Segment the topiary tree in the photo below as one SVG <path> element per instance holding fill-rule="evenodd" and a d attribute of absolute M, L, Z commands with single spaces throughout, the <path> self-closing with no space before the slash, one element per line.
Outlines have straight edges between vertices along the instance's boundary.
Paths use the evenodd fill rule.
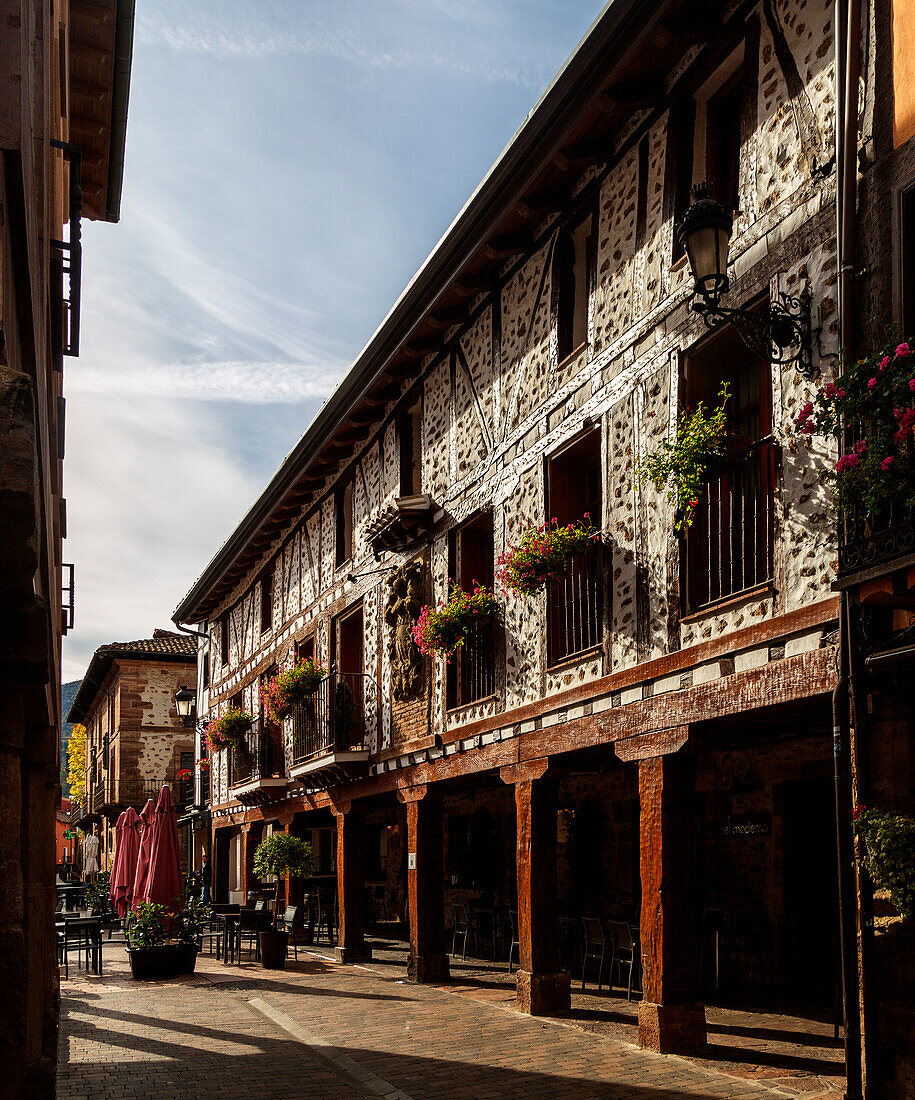
<path fill-rule="evenodd" d="M 276 877 L 274 909 L 274 920 L 276 920 L 279 895 L 279 878 L 288 876 L 304 878 L 308 877 L 313 873 L 314 867 L 313 851 L 309 843 L 293 835 L 276 831 L 259 843 L 253 858 L 253 871 L 260 880 L 272 876 Z"/>

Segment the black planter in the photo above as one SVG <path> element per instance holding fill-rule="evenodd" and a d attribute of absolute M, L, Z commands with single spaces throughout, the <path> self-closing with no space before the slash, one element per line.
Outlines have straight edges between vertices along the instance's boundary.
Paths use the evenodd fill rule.
<path fill-rule="evenodd" d="M 261 931 L 259 935 L 261 961 L 264 968 L 271 969 L 284 969 L 286 960 L 289 935 L 286 931 Z"/>
<path fill-rule="evenodd" d="M 195 970 L 198 947 L 195 943 L 187 944 L 182 943 L 146 948 L 135 948 L 127 947 L 133 978 L 137 980 L 157 980 L 192 974 Z"/>

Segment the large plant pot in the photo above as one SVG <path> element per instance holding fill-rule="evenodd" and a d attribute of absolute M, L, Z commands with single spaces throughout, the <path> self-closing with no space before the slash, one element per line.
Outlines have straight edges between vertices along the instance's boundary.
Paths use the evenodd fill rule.
<path fill-rule="evenodd" d="M 285 965 L 289 936 L 285 931 L 264 931 L 259 933 L 261 960 L 263 967 L 269 969 L 284 969 Z"/>
<path fill-rule="evenodd" d="M 135 948 L 127 947 L 133 978 L 137 980 L 157 980 L 192 974 L 195 970 L 198 948 L 196 944 L 171 944 L 147 948 Z"/>

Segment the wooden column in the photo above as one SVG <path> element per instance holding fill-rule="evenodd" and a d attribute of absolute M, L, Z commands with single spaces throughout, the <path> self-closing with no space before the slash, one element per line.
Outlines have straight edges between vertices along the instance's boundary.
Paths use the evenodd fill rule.
<path fill-rule="evenodd" d="M 280 914 L 286 906 L 294 903 L 291 900 L 294 882 L 302 880 L 296 880 L 293 876 L 286 875 L 280 886 L 278 906 Z M 287 813 L 281 813 L 278 820 L 283 832 L 288 835 L 292 835 L 292 815 Z"/>
<path fill-rule="evenodd" d="M 695 906 L 696 824 L 695 813 L 695 757 L 679 751 L 688 739 L 688 727 L 632 738 L 616 746 L 617 755 L 626 760 L 638 760 L 640 807 L 641 941 L 644 996 L 639 1006 L 639 1045 L 663 1053 L 697 1050 L 706 1044 L 705 1012 L 699 996 L 697 959 L 698 931 Z"/>
<path fill-rule="evenodd" d="M 257 836 L 252 834 L 252 826 L 249 822 L 241 825 L 242 869 L 242 905 L 247 903 L 248 891 L 254 888 L 253 857 L 254 851 L 257 845 Z"/>
<path fill-rule="evenodd" d="M 443 834 L 443 811 L 441 802 L 423 785 L 400 790 L 397 797 L 406 805 L 407 831 L 407 865 L 410 947 L 407 978 L 418 983 L 440 983 L 449 979 L 449 963 L 445 948 Z"/>
<path fill-rule="evenodd" d="M 345 804 L 340 804 L 339 808 L 335 808 L 337 828 L 337 880 L 339 915 L 338 943 L 334 953 L 340 962 L 364 961 L 371 958 L 371 950 L 365 945 L 363 921 L 364 871 L 364 855 L 365 835 L 363 814 Z"/>
<path fill-rule="evenodd" d="M 557 1015 L 570 1011 L 570 973 L 561 970 L 557 900 L 557 783 L 547 775 L 548 761 L 542 760 L 501 768 L 501 777 L 506 782 L 514 785 L 517 829 L 517 875 L 519 962 L 516 991 L 518 1011 L 541 1016 Z"/>

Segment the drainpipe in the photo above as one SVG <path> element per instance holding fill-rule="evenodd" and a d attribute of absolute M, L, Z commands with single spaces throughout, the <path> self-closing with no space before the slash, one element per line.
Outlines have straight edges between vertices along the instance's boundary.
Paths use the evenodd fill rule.
<path fill-rule="evenodd" d="M 851 839 L 850 731 L 849 714 L 849 612 L 847 591 L 840 591 L 838 654 L 838 679 L 833 695 L 833 739 L 839 921 L 847 1100 L 858 1100 L 862 1095 L 861 1032 L 857 948 L 857 908 Z M 861 0 L 835 0 L 836 79 L 836 123 L 838 306 L 841 348 L 848 354 L 853 354 L 854 332 L 853 273 L 854 269 L 857 172 L 857 114 L 860 55 Z"/>

